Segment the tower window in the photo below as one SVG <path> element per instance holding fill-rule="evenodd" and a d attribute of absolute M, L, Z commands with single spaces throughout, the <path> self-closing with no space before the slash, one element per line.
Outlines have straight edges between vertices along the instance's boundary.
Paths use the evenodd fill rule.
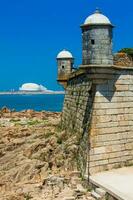
<path fill-rule="evenodd" d="M 65 68 L 63 64 L 62 69 L 64 69 Z"/>
<path fill-rule="evenodd" d="M 93 38 L 91 41 L 92 46 L 93 45 L 95 44 L 95 40 Z"/>

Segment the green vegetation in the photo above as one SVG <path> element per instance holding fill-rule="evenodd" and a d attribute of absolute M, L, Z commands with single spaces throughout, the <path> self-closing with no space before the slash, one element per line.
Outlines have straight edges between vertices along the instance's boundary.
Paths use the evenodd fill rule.
<path fill-rule="evenodd" d="M 133 166 L 133 162 L 127 162 L 126 165 L 128 167 Z"/>
<path fill-rule="evenodd" d="M 49 131 L 44 134 L 45 139 L 46 139 L 50 138 L 53 134 L 53 132 Z"/>
<path fill-rule="evenodd" d="M 33 126 L 31 125 L 36 125 L 40 123 L 40 121 L 36 120 L 30 120 L 32 121 L 28 121 L 27 124 Z"/>
<path fill-rule="evenodd" d="M 60 137 L 57 138 L 57 143 L 60 144 L 64 143 L 63 142 L 62 138 Z"/>
<path fill-rule="evenodd" d="M 16 122 L 20 122 L 20 119 L 17 119 L 14 118 L 10 119 L 10 122 L 15 123 Z"/>
<path fill-rule="evenodd" d="M 26 200 L 29 200 L 33 198 L 30 194 L 25 194 L 24 197 Z"/>
<path fill-rule="evenodd" d="M 62 131 L 62 127 L 61 122 L 59 123 L 55 126 L 55 130 L 58 134 L 59 133 Z"/>

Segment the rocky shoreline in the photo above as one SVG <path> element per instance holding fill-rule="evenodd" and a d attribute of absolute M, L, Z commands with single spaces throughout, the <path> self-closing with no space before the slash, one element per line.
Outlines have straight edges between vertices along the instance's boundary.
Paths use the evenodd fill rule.
<path fill-rule="evenodd" d="M 77 146 L 75 138 L 70 136 L 60 129 L 60 123 L 61 113 L 51 112 L 37 112 L 30 110 L 19 112 L 11 111 L 4 107 L 0 112 L 0 200 L 27 200 L 31 199 L 36 200 L 72 200 L 77 199 L 92 200 L 90 191 L 82 186 L 82 179 L 80 175 L 77 171 L 76 164 L 76 158 Z"/>

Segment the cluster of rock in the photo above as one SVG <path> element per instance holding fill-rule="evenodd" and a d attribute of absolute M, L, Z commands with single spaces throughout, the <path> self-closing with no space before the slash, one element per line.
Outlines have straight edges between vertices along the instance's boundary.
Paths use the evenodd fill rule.
<path fill-rule="evenodd" d="M 40 200 L 44 199 L 49 200 L 53 199 L 56 200 L 70 200 L 75 199 L 93 200 L 90 192 L 82 187 L 82 180 L 80 176 L 79 178 L 79 173 L 75 173 L 77 170 L 76 164 L 76 160 L 77 144 L 75 136 L 66 135 L 64 131 L 61 131 L 59 124 L 60 120 L 60 113 L 40 112 L 35 112 L 31 110 L 19 112 L 11 111 L 7 108 L 3 108 L 0 112 L 1 117 L 0 120 L 0 200 L 26 200 L 31 199 L 36 200 Z"/>
<path fill-rule="evenodd" d="M 114 65 L 121 66 L 126 66 L 130 67 L 131 66 L 132 68 L 133 64 L 133 58 L 125 53 L 123 52 L 121 52 L 114 55 Z"/>

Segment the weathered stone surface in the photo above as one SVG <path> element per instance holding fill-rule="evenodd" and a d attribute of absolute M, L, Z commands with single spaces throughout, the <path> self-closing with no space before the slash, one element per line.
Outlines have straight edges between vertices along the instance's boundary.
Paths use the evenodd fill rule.
<path fill-rule="evenodd" d="M 75 156 L 77 151 L 78 145 L 75 141 L 76 141 L 75 136 L 67 135 L 66 132 L 61 130 L 60 125 L 60 113 L 40 112 L 31 111 L 31 110 L 20 112 L 12 112 L 10 110 L 2 112 L 2 116 L 0 119 L 0 153 L 0 200 L 27 200 L 25 199 L 42 200 L 42 199 L 49 200 L 53 199 L 56 200 L 63 200 L 63 198 L 70 199 L 76 199 L 75 190 L 77 187 L 78 191 L 77 196 L 80 196 L 79 200 L 83 199 L 86 200 L 90 195 L 86 189 L 80 185 L 84 182 L 82 181 L 81 175 L 77 168 L 75 160 L 76 158 Z"/>
<path fill-rule="evenodd" d="M 101 25 L 97 26 L 99 25 L 95 26 L 89 27 L 88 28 L 83 26 L 82 29 L 84 30 L 82 30 L 83 52 L 83 65 L 91 64 L 95 64 L 99 65 L 101 64 L 106 65 L 113 64 L 112 47 L 112 27 L 107 25 L 103 26 Z"/>
<path fill-rule="evenodd" d="M 104 68 L 97 68 L 93 67 L 95 68 L 89 70 L 78 76 L 72 77 L 68 82 L 68 86 L 66 90 L 66 94 L 62 118 L 62 124 L 65 129 L 71 131 L 73 135 L 77 135 L 80 142 L 79 144 L 78 157 L 78 163 L 83 172 L 90 173 L 95 173 L 104 170 L 106 170 L 126 165 L 133 160 L 133 133 L 132 135 L 133 127 L 133 94 L 132 90 L 133 78 L 133 70 L 127 69 Z M 102 82 L 96 80 L 102 80 L 102 77 L 108 81 Z M 111 76 L 106 76 L 108 74 Z"/>

